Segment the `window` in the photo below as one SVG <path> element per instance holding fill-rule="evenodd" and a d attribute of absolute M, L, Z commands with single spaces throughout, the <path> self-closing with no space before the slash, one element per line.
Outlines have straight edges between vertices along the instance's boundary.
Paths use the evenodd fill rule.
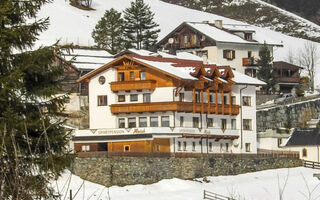
<path fill-rule="evenodd" d="M 187 151 L 187 144 L 185 140 L 183 143 L 183 150 L 186 151 Z"/>
<path fill-rule="evenodd" d="M 193 128 L 199 128 L 199 118 L 197 117 L 193 117 Z"/>
<path fill-rule="evenodd" d="M 143 102 L 151 102 L 151 97 L 150 93 L 145 93 L 147 94 L 143 94 Z"/>
<path fill-rule="evenodd" d="M 200 103 L 200 94 L 198 93 L 195 94 L 195 99 L 197 103 Z"/>
<path fill-rule="evenodd" d="M 150 127 L 158 127 L 159 126 L 158 123 L 158 117 L 150 117 Z"/>
<path fill-rule="evenodd" d="M 130 73 L 130 79 L 134 79 L 134 72 L 132 70 Z"/>
<path fill-rule="evenodd" d="M 250 148 L 250 143 L 245 143 L 245 148 L 246 152 L 250 152 L 251 151 Z"/>
<path fill-rule="evenodd" d="M 198 41 L 197 35 L 193 35 L 193 44 L 196 45 Z"/>
<path fill-rule="evenodd" d="M 104 96 L 98 96 L 98 106 L 107 106 L 107 95 L 102 95 Z"/>
<path fill-rule="evenodd" d="M 212 142 L 209 142 L 209 151 L 212 152 L 213 151 L 213 147 Z"/>
<path fill-rule="evenodd" d="M 235 51 L 233 50 L 223 50 L 223 58 L 228 59 L 226 60 L 231 60 L 235 59 Z"/>
<path fill-rule="evenodd" d="M 138 101 L 138 95 L 136 94 L 131 94 L 130 96 L 130 100 L 131 102 Z"/>
<path fill-rule="evenodd" d="M 280 147 L 282 143 L 282 138 L 278 138 L 278 147 Z"/>
<path fill-rule="evenodd" d="M 124 145 L 124 152 L 130 152 L 130 145 Z"/>
<path fill-rule="evenodd" d="M 181 151 L 181 143 L 182 142 L 178 141 L 178 151 Z"/>
<path fill-rule="evenodd" d="M 90 145 L 84 145 L 80 146 L 82 147 L 82 152 L 86 152 L 90 151 Z"/>
<path fill-rule="evenodd" d="M 125 95 L 118 95 L 118 102 L 125 102 Z"/>
<path fill-rule="evenodd" d="M 136 126 L 136 118 L 128 118 L 128 127 L 131 128 L 135 128 Z"/>
<path fill-rule="evenodd" d="M 231 96 L 231 103 L 232 105 L 236 105 L 236 96 Z"/>
<path fill-rule="evenodd" d="M 223 152 L 223 144 L 220 144 L 220 152 Z"/>
<path fill-rule="evenodd" d="M 251 97 L 249 96 L 243 96 L 243 106 L 251 106 Z"/>
<path fill-rule="evenodd" d="M 248 58 L 254 57 L 253 56 L 252 51 L 248 51 Z"/>
<path fill-rule="evenodd" d="M 125 75 L 124 77 L 124 72 L 119 72 L 118 75 L 118 81 L 125 81 L 125 77 L 124 79 Z"/>
<path fill-rule="evenodd" d="M 209 98 L 210 103 L 214 103 L 214 96 L 212 95 L 210 95 Z"/>
<path fill-rule="evenodd" d="M 247 68 L 249 69 L 245 69 L 245 74 L 252 77 L 256 77 L 256 69 Z"/>
<path fill-rule="evenodd" d="M 188 42 L 188 36 L 186 34 L 184 37 L 184 44 L 187 44 Z"/>
<path fill-rule="evenodd" d="M 140 74 L 140 80 L 146 80 L 146 75 L 144 71 L 141 71 Z"/>
<path fill-rule="evenodd" d="M 231 119 L 231 128 L 232 130 L 236 130 L 236 119 Z"/>
<path fill-rule="evenodd" d="M 119 118 L 119 128 L 125 128 L 125 118 Z"/>
<path fill-rule="evenodd" d="M 227 128 L 227 120 L 225 119 L 221 119 L 221 129 L 224 130 Z"/>
<path fill-rule="evenodd" d="M 196 143 L 194 142 L 192 142 L 192 151 L 195 151 L 196 149 Z"/>
<path fill-rule="evenodd" d="M 223 98 L 224 104 L 228 104 L 228 100 L 227 96 L 223 96 Z"/>
<path fill-rule="evenodd" d="M 147 117 L 139 117 L 139 127 L 147 127 Z"/>
<path fill-rule="evenodd" d="M 207 118 L 207 127 L 213 127 L 213 118 Z"/>
<path fill-rule="evenodd" d="M 169 120 L 169 116 L 162 116 L 161 119 L 161 126 L 164 127 L 169 127 L 170 125 Z"/>
<path fill-rule="evenodd" d="M 184 127 L 184 117 L 180 116 L 180 127 Z"/>
<path fill-rule="evenodd" d="M 160 145 L 156 145 L 156 151 L 159 152 L 160 150 Z"/>
<path fill-rule="evenodd" d="M 229 152 L 229 143 L 224 144 L 226 145 L 226 152 Z"/>
<path fill-rule="evenodd" d="M 250 119 L 243 119 L 243 130 L 252 130 L 252 120 Z"/>
<path fill-rule="evenodd" d="M 184 101 L 184 93 L 179 93 L 179 101 L 182 102 Z"/>
<path fill-rule="evenodd" d="M 307 157 L 307 149 L 305 147 L 302 151 L 302 157 Z"/>
<path fill-rule="evenodd" d="M 252 40 L 252 33 L 245 33 L 245 40 Z"/>
<path fill-rule="evenodd" d="M 98 80 L 101 85 L 103 85 L 104 84 L 106 79 L 105 78 L 104 76 L 100 76 Z"/>

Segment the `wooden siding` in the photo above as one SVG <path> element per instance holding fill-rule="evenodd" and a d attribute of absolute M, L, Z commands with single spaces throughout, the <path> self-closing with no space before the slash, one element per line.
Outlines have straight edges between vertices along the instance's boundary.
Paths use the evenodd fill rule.
<path fill-rule="evenodd" d="M 213 104 L 215 103 L 210 104 L 210 106 L 206 103 L 200 104 L 202 103 L 184 102 L 155 102 L 151 103 L 147 103 L 125 104 L 113 104 L 109 107 L 111 107 L 111 111 L 113 114 L 128 113 L 151 112 L 160 112 L 171 111 L 184 112 L 207 113 L 212 113 L 230 115 L 238 115 L 239 113 L 239 105 L 225 105 L 217 104 L 219 105 Z"/>
<path fill-rule="evenodd" d="M 129 146 L 130 150 L 127 152 L 170 152 L 170 139 L 164 138 L 162 139 L 157 139 L 145 141 L 137 141 L 117 142 L 112 142 L 108 143 L 108 151 L 111 152 L 125 152 L 125 146 Z M 157 147 L 158 145 L 158 150 L 160 151 L 157 151 Z"/>

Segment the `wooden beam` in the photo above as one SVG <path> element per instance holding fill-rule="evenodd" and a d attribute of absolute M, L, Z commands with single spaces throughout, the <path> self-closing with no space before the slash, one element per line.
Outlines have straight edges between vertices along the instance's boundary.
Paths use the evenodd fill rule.
<path fill-rule="evenodd" d="M 207 114 L 210 114 L 210 91 L 211 90 L 207 89 L 207 105 L 208 103 L 207 108 Z"/>
<path fill-rule="evenodd" d="M 203 115 L 204 111 L 204 97 L 203 90 L 201 90 L 201 112 Z"/>
<path fill-rule="evenodd" d="M 215 94 L 215 103 L 216 109 L 215 107 L 216 111 L 215 109 L 215 114 L 218 114 L 218 93 L 216 89 Z"/>
<path fill-rule="evenodd" d="M 220 90 L 221 95 L 221 99 L 222 111 L 222 115 L 224 115 L 224 90 L 222 90 L 224 89 Z"/>
<path fill-rule="evenodd" d="M 196 102 L 195 95 L 196 97 L 195 93 L 195 91 L 196 93 L 195 88 L 193 88 L 193 113 L 195 113 L 196 109 Z"/>

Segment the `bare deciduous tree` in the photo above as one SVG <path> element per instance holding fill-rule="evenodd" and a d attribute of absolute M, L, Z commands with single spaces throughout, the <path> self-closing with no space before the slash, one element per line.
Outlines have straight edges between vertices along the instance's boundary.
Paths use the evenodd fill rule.
<path fill-rule="evenodd" d="M 300 50 L 299 58 L 299 62 L 300 66 L 304 67 L 305 70 L 307 70 L 309 76 L 311 81 L 311 87 L 312 93 L 314 90 L 314 77 L 316 69 L 315 68 L 319 62 L 320 58 L 319 51 L 317 44 L 313 42 L 307 42 L 303 45 L 305 46 Z"/>

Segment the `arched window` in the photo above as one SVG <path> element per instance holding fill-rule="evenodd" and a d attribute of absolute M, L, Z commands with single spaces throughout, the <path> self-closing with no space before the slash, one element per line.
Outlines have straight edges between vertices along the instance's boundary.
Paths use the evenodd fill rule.
<path fill-rule="evenodd" d="M 302 151 L 302 155 L 303 157 L 307 157 L 307 149 L 305 147 Z"/>

